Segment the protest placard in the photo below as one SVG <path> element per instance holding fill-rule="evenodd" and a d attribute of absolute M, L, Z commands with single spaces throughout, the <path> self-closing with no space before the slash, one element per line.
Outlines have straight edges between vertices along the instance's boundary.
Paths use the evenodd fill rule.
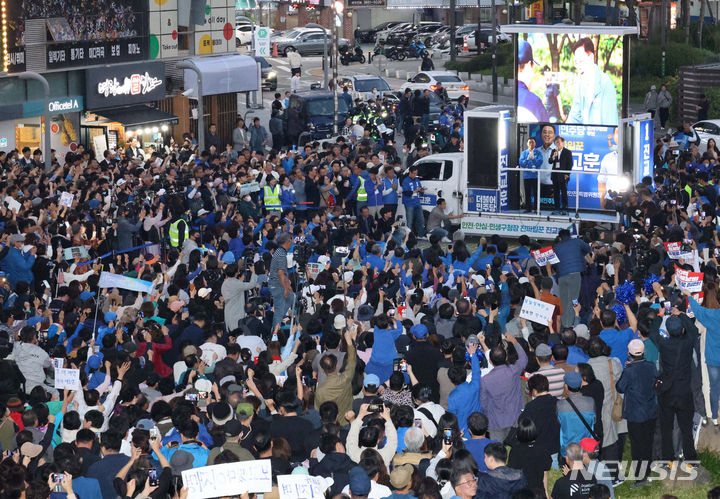
<path fill-rule="evenodd" d="M 522 306 L 520 313 L 520 317 L 540 324 L 547 325 L 552 318 L 555 306 L 530 297 L 525 297 Z"/>
<path fill-rule="evenodd" d="M 56 358 L 51 358 L 53 365 L 54 370 L 61 369 L 64 367 L 64 361 L 65 359 L 61 357 L 54 357 Z"/>
<path fill-rule="evenodd" d="M 66 260 L 74 260 L 77 258 L 90 258 L 86 248 L 82 246 L 74 246 L 76 247 L 65 248 L 63 251 L 63 258 Z"/>
<path fill-rule="evenodd" d="M 69 209 L 71 207 L 74 199 L 74 194 L 71 193 L 66 191 L 61 194 L 60 201 L 59 203 L 61 207 L 66 205 Z"/>
<path fill-rule="evenodd" d="M 101 272 L 101 273 L 98 285 L 101 288 L 116 288 L 148 293 L 152 293 L 153 287 L 153 283 L 148 281 L 124 276 L 107 272 Z"/>
<path fill-rule="evenodd" d="M 324 493 L 334 482 L 332 478 L 325 478 L 320 476 L 300 475 L 279 475 L 277 478 L 279 495 L 280 499 L 322 499 L 325 497 Z"/>
<path fill-rule="evenodd" d="M 682 247 L 681 249 L 682 243 L 680 242 L 665 242 L 664 245 L 666 251 L 670 259 L 679 259 L 682 254 Z"/>
<path fill-rule="evenodd" d="M 532 255 L 536 262 L 540 266 L 544 266 L 546 263 L 555 264 L 561 263 L 559 259 L 551 246 L 531 251 Z"/>
<path fill-rule="evenodd" d="M 700 272 L 691 272 L 681 268 L 676 265 L 675 268 L 675 279 L 678 287 L 683 290 L 687 290 L 692 293 L 698 293 L 702 291 L 704 273 Z"/>
<path fill-rule="evenodd" d="M 79 390 L 82 388 L 80 382 L 78 369 L 72 369 L 60 368 L 54 370 L 55 380 L 54 388 L 59 389 Z"/>
<path fill-rule="evenodd" d="M 254 493 L 266 493 L 272 491 L 272 480 L 271 463 L 269 459 L 221 464 L 190 469 L 182 472 L 183 485 L 189 488 L 188 499 L 204 499 L 218 497 L 239 495 L 245 492 Z"/>

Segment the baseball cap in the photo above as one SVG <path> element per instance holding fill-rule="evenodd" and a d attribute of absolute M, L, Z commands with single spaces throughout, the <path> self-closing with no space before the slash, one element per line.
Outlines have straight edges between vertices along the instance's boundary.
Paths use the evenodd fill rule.
<path fill-rule="evenodd" d="M 665 325 L 667 330 L 669 334 L 678 335 L 682 332 L 683 326 L 682 322 L 680 318 L 676 316 L 671 316 L 666 320 Z"/>
<path fill-rule="evenodd" d="M 532 62 L 534 63 L 532 46 L 528 42 L 524 40 L 520 40 L 518 43 L 518 65 L 521 66 L 528 62 Z"/>
<path fill-rule="evenodd" d="M 345 328 L 347 324 L 345 316 L 341 314 L 339 314 L 335 316 L 333 323 L 335 329 L 341 329 Z"/>
<path fill-rule="evenodd" d="M 366 496 L 369 494 L 371 487 L 371 482 L 365 470 L 359 466 L 354 466 L 349 473 L 349 487 L 352 494 L 358 496 Z"/>
<path fill-rule="evenodd" d="M 581 439 L 579 443 L 582 449 L 586 452 L 597 452 L 599 448 L 598 441 L 594 439 L 589 437 L 584 437 L 586 438 Z"/>
<path fill-rule="evenodd" d="M 26 456 L 30 458 L 34 458 L 38 456 L 42 453 L 43 449 L 41 445 L 30 442 L 26 442 L 20 447 L 20 452 L 22 456 Z"/>
<path fill-rule="evenodd" d="M 236 413 L 239 417 L 244 418 L 251 417 L 254 413 L 254 406 L 250 403 L 245 402 L 243 403 L 239 403 L 236 408 Z"/>
<path fill-rule="evenodd" d="M 587 325 L 583 324 L 579 324 L 574 327 L 574 330 L 577 337 L 580 338 L 589 339 L 589 330 Z"/>
<path fill-rule="evenodd" d="M 235 393 L 242 393 L 244 388 L 240 385 L 236 384 L 232 384 L 227 387 L 228 394 Z"/>
<path fill-rule="evenodd" d="M 141 419 L 136 423 L 135 427 L 136 429 L 145 430 L 149 431 L 150 430 L 154 428 L 154 423 L 151 419 L 143 418 L 145 419 Z"/>
<path fill-rule="evenodd" d="M 402 489 L 406 487 L 411 481 L 414 468 L 412 464 L 404 464 L 394 468 L 390 475 L 390 482 L 394 489 Z"/>
<path fill-rule="evenodd" d="M 547 344 L 543 343 L 541 343 L 535 348 L 536 357 L 547 357 L 552 355 L 552 352 L 550 348 Z"/>
<path fill-rule="evenodd" d="M 582 385 L 582 376 L 577 372 L 569 372 L 564 375 L 564 382 L 569 388 L 574 389 L 579 389 Z"/>
<path fill-rule="evenodd" d="M 650 89 L 652 90 L 656 90 L 656 86 L 655 85 L 651 85 Z"/>
<path fill-rule="evenodd" d="M 645 353 L 644 342 L 638 339 L 634 339 L 629 342 L 628 347 L 628 351 L 631 355 L 635 356 L 639 356 Z"/>
<path fill-rule="evenodd" d="M 380 383 L 379 377 L 375 374 L 366 374 L 364 378 L 364 387 L 373 386 L 377 387 L 381 384 Z"/>
<path fill-rule="evenodd" d="M 485 284 L 485 277 L 480 274 L 476 273 L 471 275 L 471 279 L 475 282 L 477 286 L 484 286 Z"/>
<path fill-rule="evenodd" d="M 212 289 L 210 288 L 201 288 L 198 292 L 198 296 L 202 298 L 204 298 L 208 296 L 211 293 Z"/>
<path fill-rule="evenodd" d="M 235 419 L 231 419 L 225 423 L 223 427 L 225 435 L 228 437 L 234 437 L 239 435 L 243 432 L 243 428 L 241 423 Z"/>
<path fill-rule="evenodd" d="M 115 312 L 109 311 L 105 313 L 104 318 L 105 322 L 108 323 L 117 319 L 117 315 Z"/>
<path fill-rule="evenodd" d="M 418 324 L 413 326 L 412 326 L 410 330 L 410 333 L 417 338 L 421 339 L 426 337 L 428 333 L 428 329 L 426 325 L 422 324 Z"/>

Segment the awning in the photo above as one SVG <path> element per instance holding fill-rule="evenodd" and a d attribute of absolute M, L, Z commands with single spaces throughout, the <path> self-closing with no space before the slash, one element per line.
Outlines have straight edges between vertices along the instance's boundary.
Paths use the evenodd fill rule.
<path fill-rule="evenodd" d="M 240 92 L 258 91 L 258 75 L 257 62 L 252 56 L 238 55 L 227 55 L 209 56 L 188 59 L 199 69 L 202 76 L 203 96 Z M 193 70 L 184 69 L 184 90 L 192 90 L 189 96 L 197 99 L 197 75 Z"/>
<path fill-rule="evenodd" d="M 91 112 L 107 119 L 108 121 L 121 123 L 126 127 L 150 124 L 155 123 L 165 123 L 169 125 L 173 125 L 178 123 L 178 119 L 175 115 L 144 105 L 131 106 L 93 111 Z"/>

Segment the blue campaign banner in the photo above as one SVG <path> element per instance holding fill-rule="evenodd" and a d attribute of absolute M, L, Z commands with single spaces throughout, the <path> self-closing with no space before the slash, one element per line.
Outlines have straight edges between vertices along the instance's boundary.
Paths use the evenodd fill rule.
<path fill-rule="evenodd" d="M 496 212 L 503 212 L 508 211 L 509 207 L 508 200 L 508 174 L 506 168 L 508 167 L 509 147 L 510 119 L 510 115 L 508 111 L 503 111 L 499 114 L 498 127 L 498 152 L 499 174 L 499 208 Z"/>
<path fill-rule="evenodd" d="M 653 155 L 654 133 L 654 121 L 649 119 L 639 122 L 639 141 L 637 151 L 639 164 L 640 168 L 636 169 L 637 176 L 634 180 L 635 184 L 640 183 L 644 177 L 653 175 Z"/>
<path fill-rule="evenodd" d="M 467 195 L 467 212 L 497 213 L 499 205 L 499 194 L 498 190 L 486 189 L 468 188 Z"/>
<path fill-rule="evenodd" d="M 569 211 L 573 210 L 576 204 L 576 181 L 579 188 L 579 208 L 599 210 L 601 206 L 600 200 L 601 192 L 605 193 L 609 190 L 615 190 L 619 188 L 617 177 L 610 176 L 618 172 L 617 126 L 602 126 L 531 124 L 529 128 L 529 136 L 535 138 L 537 144 L 543 144 L 541 130 L 546 127 L 553 127 L 556 136 L 562 136 L 565 140 L 565 146 L 572 152 L 573 160 L 573 171 L 591 172 L 598 175 L 571 175 L 568 185 L 568 199 Z M 549 169 L 547 164 L 542 169 Z"/>

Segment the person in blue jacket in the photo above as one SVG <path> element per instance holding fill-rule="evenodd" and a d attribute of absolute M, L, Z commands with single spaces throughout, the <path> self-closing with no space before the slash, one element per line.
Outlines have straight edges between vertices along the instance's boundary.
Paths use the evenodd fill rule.
<path fill-rule="evenodd" d="M 688 292 L 684 291 L 688 298 L 690 309 L 695 316 L 697 322 L 701 323 L 706 328 L 705 341 L 705 361 L 707 366 L 709 381 L 709 395 L 713 425 L 718 425 L 718 404 L 720 400 L 720 335 L 716 333 L 720 330 L 720 308 L 710 308 L 700 305 L 694 297 Z M 704 304 L 714 303 L 717 307 L 717 286 L 713 284 L 704 286 Z"/>
<path fill-rule="evenodd" d="M 519 161 L 520 168 L 536 170 L 540 169 L 543 162 L 543 156 L 540 152 L 535 150 L 536 142 L 534 138 L 530 137 L 527 141 L 528 148 L 522 152 Z M 537 202 L 537 180 L 538 176 L 537 172 L 529 171 L 523 171 L 525 198 L 525 213 L 531 213 Z"/>
<path fill-rule="evenodd" d="M 25 234 L 13 234 L 10 238 L 10 247 L 5 257 L 0 262 L 0 267 L 7 275 L 13 290 L 16 284 L 21 281 L 25 282 L 29 285 L 33 284 L 34 278 L 32 270 L 36 257 L 35 255 L 37 248 L 33 245 L 29 252 L 23 252 L 23 246 L 25 239 Z"/>
<path fill-rule="evenodd" d="M 397 209 L 399 197 L 398 198 L 399 184 L 393 166 L 388 166 L 383 169 L 385 175 L 382 180 L 382 186 L 383 190 L 382 193 L 383 197 L 382 204 L 386 207 L 392 209 L 392 218 L 394 219 Z"/>
<path fill-rule="evenodd" d="M 371 357 L 365 369 L 366 374 L 376 374 L 382 384 L 389 379 L 393 371 L 393 362 L 397 355 L 395 344 L 396 339 L 403 333 L 402 317 L 396 313 L 394 320 L 384 314 L 378 316 L 376 320 L 376 324 L 373 331 L 374 341 Z"/>
<path fill-rule="evenodd" d="M 420 180 L 417 178 L 418 170 L 418 166 L 411 166 L 408 175 L 402 182 L 402 200 L 406 210 L 407 225 L 419 238 L 423 238 L 425 233 L 425 225 L 420 196 L 425 192 Z"/>
<path fill-rule="evenodd" d="M 467 425 L 467 418 L 474 412 L 482 412 L 482 406 L 480 400 L 481 376 L 481 372 L 478 358 L 476 354 L 478 347 L 478 343 L 469 343 L 465 348 L 471 359 L 471 366 L 472 372 L 470 382 L 466 381 L 467 376 L 466 369 L 462 366 L 453 366 L 448 369 L 448 377 L 455 387 L 450 393 L 448 397 L 448 411 L 456 415 L 460 428 L 464 433 L 464 435 L 469 435 Z"/>
<path fill-rule="evenodd" d="M 561 229 L 559 233 L 559 241 L 554 247 L 554 251 L 560 262 L 557 268 L 559 295 L 563 308 L 562 327 L 574 327 L 574 310 L 572 300 L 578 300 L 582 281 L 581 274 L 585 269 L 586 265 L 585 255 L 591 254 L 591 248 L 586 242 L 578 238 L 572 238 L 569 229 Z"/>

